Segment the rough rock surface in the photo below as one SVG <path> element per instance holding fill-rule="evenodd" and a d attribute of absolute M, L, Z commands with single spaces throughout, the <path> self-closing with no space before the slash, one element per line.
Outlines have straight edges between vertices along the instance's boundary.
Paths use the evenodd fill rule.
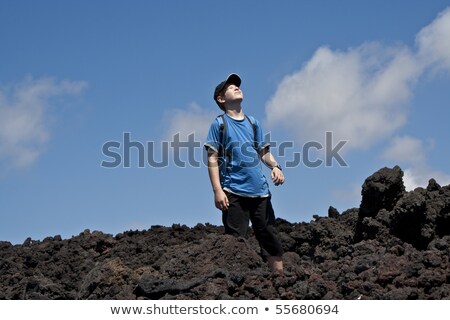
<path fill-rule="evenodd" d="M 309 223 L 291 223 L 278 218 L 277 223 L 285 251 L 284 259 L 286 272 L 284 276 L 272 276 L 258 253 L 258 246 L 253 236 L 246 240 L 223 235 L 223 227 L 199 224 L 192 228 L 180 225 L 170 227 L 154 226 L 144 231 L 130 231 L 114 236 L 100 232 L 87 230 L 77 236 L 64 240 L 59 236 L 49 237 L 41 241 L 26 240 L 22 245 L 12 245 L 8 242 L 0 242 L 0 299 L 450 299 L 450 186 L 441 187 L 432 178 L 427 187 L 406 192 L 402 180 L 403 173 L 399 167 L 382 169 L 366 179 L 363 186 L 361 206 L 341 213 L 331 206 L 327 217 L 317 217 Z"/>

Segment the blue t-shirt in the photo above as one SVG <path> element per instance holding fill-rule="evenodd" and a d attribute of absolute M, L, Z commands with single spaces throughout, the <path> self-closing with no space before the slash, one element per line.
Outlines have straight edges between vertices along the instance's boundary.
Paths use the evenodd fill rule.
<path fill-rule="evenodd" d="M 262 130 L 257 120 L 250 118 L 252 123 L 256 125 L 256 137 L 254 137 L 254 133 L 252 125 L 246 116 L 243 120 L 236 120 L 224 114 L 223 120 L 226 121 L 226 128 L 223 135 L 224 141 L 220 141 L 220 128 L 221 118 L 218 116 L 211 126 L 204 146 L 218 152 L 222 143 L 226 146 L 223 158 L 218 160 L 221 162 L 219 168 L 222 188 L 227 191 L 241 196 L 250 197 L 266 197 L 270 195 L 269 187 L 266 179 L 263 173 L 259 153 L 263 149 L 271 145 L 264 141 Z M 257 151 L 255 148 L 255 140 L 257 145 Z"/>

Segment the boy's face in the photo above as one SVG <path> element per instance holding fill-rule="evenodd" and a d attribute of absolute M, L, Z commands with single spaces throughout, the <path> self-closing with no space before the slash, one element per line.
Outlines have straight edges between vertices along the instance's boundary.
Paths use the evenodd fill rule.
<path fill-rule="evenodd" d="M 243 93 L 239 87 L 233 84 L 229 84 L 222 92 L 218 97 L 217 100 L 223 105 L 230 102 L 241 102 L 243 99 Z"/>

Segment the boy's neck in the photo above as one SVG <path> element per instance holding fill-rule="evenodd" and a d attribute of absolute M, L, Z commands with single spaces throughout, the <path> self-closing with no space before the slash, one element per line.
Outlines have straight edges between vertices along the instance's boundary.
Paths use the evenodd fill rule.
<path fill-rule="evenodd" d="M 242 108 L 240 104 L 239 105 L 229 106 L 226 107 L 226 114 L 232 118 L 237 120 L 241 120 L 244 119 L 245 116 Z"/>

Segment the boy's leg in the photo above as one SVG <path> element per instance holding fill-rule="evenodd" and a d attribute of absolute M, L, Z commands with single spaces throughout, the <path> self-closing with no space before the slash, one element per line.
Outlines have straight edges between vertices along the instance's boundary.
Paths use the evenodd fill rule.
<path fill-rule="evenodd" d="M 283 251 L 281 243 L 278 236 L 278 233 L 275 226 L 275 216 L 270 197 L 266 198 L 254 199 L 255 206 L 250 216 L 253 230 L 261 248 L 262 254 L 267 260 L 271 271 L 278 273 L 283 273 L 283 264 L 282 259 Z"/>
<path fill-rule="evenodd" d="M 222 221 L 225 228 L 225 233 L 246 238 L 247 238 L 247 232 L 249 224 L 249 213 L 248 206 L 246 202 L 246 198 L 240 197 L 234 194 L 227 192 L 229 204 L 228 210 L 222 212 Z"/>

